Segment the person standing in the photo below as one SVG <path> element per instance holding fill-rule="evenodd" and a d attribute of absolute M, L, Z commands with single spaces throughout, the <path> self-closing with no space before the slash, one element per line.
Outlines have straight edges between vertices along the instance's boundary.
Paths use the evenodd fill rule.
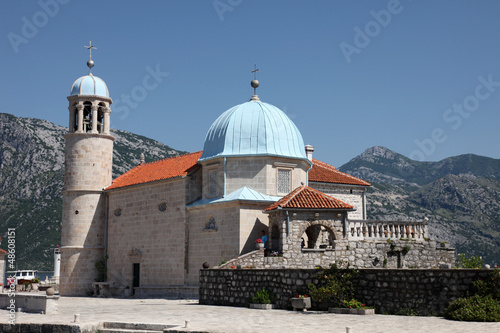
<path fill-rule="evenodd" d="M 268 235 L 267 237 L 266 232 L 265 230 L 261 230 L 261 235 L 262 233 L 261 239 L 264 244 L 264 249 L 267 250 L 268 248 Z"/>

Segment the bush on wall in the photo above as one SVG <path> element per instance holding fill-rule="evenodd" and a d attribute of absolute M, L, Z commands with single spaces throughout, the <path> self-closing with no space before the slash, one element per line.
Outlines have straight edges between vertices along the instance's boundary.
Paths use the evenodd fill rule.
<path fill-rule="evenodd" d="M 487 279 L 474 281 L 472 290 L 475 295 L 458 299 L 450 303 L 444 314 L 445 318 L 455 320 L 466 321 L 496 322 L 500 321 L 500 269 L 494 269 Z"/>

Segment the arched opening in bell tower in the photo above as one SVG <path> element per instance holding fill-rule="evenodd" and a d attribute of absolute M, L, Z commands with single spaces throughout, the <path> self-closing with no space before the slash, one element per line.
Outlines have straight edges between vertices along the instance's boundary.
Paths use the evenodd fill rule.
<path fill-rule="evenodd" d="M 83 132 L 86 133 L 91 131 L 92 129 L 92 103 L 88 101 L 87 101 L 83 103 L 84 108 L 83 111 Z"/>
<path fill-rule="evenodd" d="M 101 102 L 98 106 L 97 125 L 97 129 L 98 133 L 104 133 L 104 118 L 105 108 L 105 104 Z"/>

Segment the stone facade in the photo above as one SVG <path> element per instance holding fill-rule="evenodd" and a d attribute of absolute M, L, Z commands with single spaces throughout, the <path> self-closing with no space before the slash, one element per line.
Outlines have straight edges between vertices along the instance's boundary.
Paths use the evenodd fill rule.
<path fill-rule="evenodd" d="M 454 249 L 438 247 L 435 241 L 426 238 L 426 222 L 375 222 L 371 225 L 366 221 L 351 222 L 345 218 L 345 212 L 320 211 L 295 211 L 280 210 L 269 213 L 269 228 L 271 232 L 270 243 L 270 252 L 279 252 L 279 257 L 265 257 L 261 255 L 239 257 L 225 264 L 221 268 L 234 266 L 264 268 L 305 268 L 326 267 L 337 261 L 348 262 L 353 266 L 360 268 L 450 268 L 454 267 Z M 358 224 L 362 230 L 368 230 L 357 235 Z"/>
<path fill-rule="evenodd" d="M 348 212 L 349 219 L 366 219 L 366 188 L 359 186 L 340 186 L 337 184 L 327 183 L 313 182 L 309 182 L 310 187 L 329 195 L 333 196 L 337 199 L 347 203 L 354 206 L 355 210 Z"/>
<path fill-rule="evenodd" d="M 207 262 L 212 265 L 217 265 L 223 261 L 227 261 L 242 254 L 252 251 L 255 247 L 254 240 L 260 237 L 260 231 L 267 228 L 266 220 L 267 216 L 262 211 L 268 204 L 252 204 L 236 201 L 226 203 L 216 204 L 199 207 L 188 208 L 188 221 L 189 237 L 187 254 L 188 258 L 187 285 L 197 285 L 199 280 L 199 271 L 203 263 Z"/>
<path fill-rule="evenodd" d="M 439 270 L 415 269 L 362 269 L 354 280 L 355 296 L 357 300 L 375 308 L 377 313 L 394 313 L 409 308 L 422 315 L 441 315 L 449 303 L 459 297 L 464 296 L 471 286 L 472 282 L 481 279 L 487 279 L 492 272 L 491 270 L 468 270 L 464 269 L 452 270 L 447 269 Z M 199 296 L 200 304 L 212 305 L 247 306 L 255 293 L 264 287 L 276 295 L 276 308 L 291 309 L 290 298 L 298 294 L 308 294 L 309 290 L 307 285 L 311 283 L 318 284 L 317 274 L 322 270 L 292 269 L 209 269 L 200 271 L 200 292 Z M 317 309 L 322 304 L 317 304 L 313 298 L 313 307 Z"/>
<path fill-rule="evenodd" d="M 92 290 L 91 283 L 95 281 L 97 274 L 94 266 L 97 261 L 102 259 L 105 254 L 105 227 L 106 203 L 103 188 L 111 184 L 112 174 L 113 137 L 106 134 L 69 133 L 65 136 L 66 142 L 65 173 L 65 187 L 63 193 L 63 209 L 61 247 L 61 262 L 60 293 L 65 296 L 74 295 L 83 295 Z"/>
<path fill-rule="evenodd" d="M 113 295 L 122 295 L 129 291 L 140 296 L 192 296 L 199 282 L 199 271 L 205 261 L 213 266 L 229 260 L 231 264 L 260 267 L 311 268 L 328 265 L 337 260 L 347 261 L 359 267 L 432 267 L 452 265 L 453 250 L 442 250 L 426 239 L 425 226 L 420 223 L 407 224 L 366 221 L 366 205 L 365 194 L 368 183 L 337 171 L 333 166 L 312 159 L 313 146 L 308 146 L 306 156 L 302 136 L 294 124 L 282 111 L 255 98 L 230 110 L 214 122 L 207 135 L 204 151 L 146 164 L 142 159 L 141 164 L 112 183 L 113 138 L 110 134 L 111 99 L 104 81 L 90 74 L 84 78 L 95 87 L 91 89 L 82 83 L 83 77 L 75 81 L 69 97 L 69 127 L 66 135 L 65 184 L 63 203 L 60 291 L 63 296 L 84 295 L 92 290 L 92 284 L 99 275 L 95 263 L 106 259 L 107 283 Z M 306 200 L 308 209 L 265 211 L 271 205 L 292 194 L 295 189 L 307 187 L 308 177 L 317 170 L 310 192 L 322 191 L 340 200 L 321 194 L 332 206 Z M 270 251 L 279 252 L 280 257 L 265 257 L 262 251 L 254 254 L 255 240 L 261 237 L 261 230 L 267 231 Z"/>
<path fill-rule="evenodd" d="M 134 281 L 133 270 L 134 264 L 138 265 L 140 289 L 136 286 L 136 293 L 148 293 L 147 287 L 153 287 L 173 285 L 184 285 L 184 259 L 186 232 L 184 227 L 185 215 L 185 193 L 186 183 L 184 179 L 173 179 L 152 184 L 136 186 L 121 190 L 107 192 L 109 200 L 108 233 L 108 280 L 111 288 L 119 288 L 132 287 Z"/>
<path fill-rule="evenodd" d="M 303 184 L 307 182 L 307 171 L 310 166 L 304 161 L 277 157 L 259 156 L 253 156 L 249 157 L 241 156 L 239 157 L 232 157 L 212 159 L 201 163 L 202 167 L 202 179 L 203 199 L 217 198 L 233 192 L 245 186 L 249 187 L 258 192 L 271 196 L 284 195 Z M 291 171 L 291 180 L 288 192 L 284 193 L 279 193 L 277 183 L 278 176 L 277 173 L 279 169 Z M 217 185 L 210 185 L 214 179 Z M 216 175 L 209 175 L 214 172 Z"/>

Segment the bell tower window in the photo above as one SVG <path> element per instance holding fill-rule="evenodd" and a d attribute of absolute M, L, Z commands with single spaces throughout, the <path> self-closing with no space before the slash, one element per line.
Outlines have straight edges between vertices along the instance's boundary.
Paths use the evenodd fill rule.
<path fill-rule="evenodd" d="M 105 105 L 104 107 L 103 103 L 100 103 L 98 108 L 97 123 L 97 127 L 98 133 L 104 133 L 104 111 Z"/>
<path fill-rule="evenodd" d="M 91 131 L 92 127 L 92 107 L 91 102 L 87 102 L 84 102 L 83 119 L 83 132 L 86 133 Z"/>
<path fill-rule="evenodd" d="M 292 191 L 291 190 L 291 186 L 292 170 L 288 169 L 278 169 L 278 173 L 277 188 L 279 194 L 287 194 Z"/>

